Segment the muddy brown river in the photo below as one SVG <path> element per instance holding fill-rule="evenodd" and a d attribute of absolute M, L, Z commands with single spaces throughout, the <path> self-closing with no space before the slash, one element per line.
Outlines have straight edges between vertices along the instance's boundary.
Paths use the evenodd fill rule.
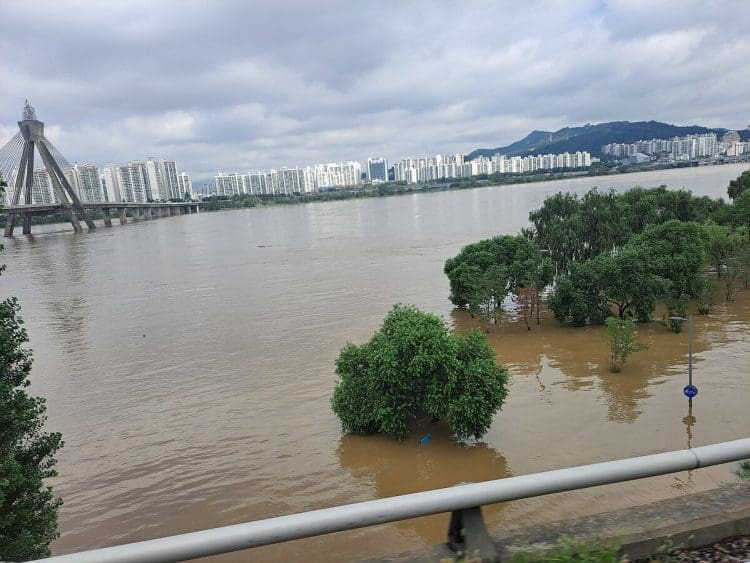
<path fill-rule="evenodd" d="M 394 302 L 411 303 L 442 316 L 461 331 L 472 325 L 471 318 L 451 310 L 443 262 L 466 244 L 497 234 L 517 232 L 547 195 L 563 190 L 582 193 L 592 186 L 622 190 L 634 185 L 686 187 L 700 195 L 723 196 L 728 182 L 748 166 L 722 166 L 382 198 L 181 216 L 102 229 L 76 236 L 64 224 L 36 228 L 36 235 L 6 241 L 7 272 L 0 279 L 0 296 L 18 295 L 35 354 L 32 391 L 48 398 L 49 427 L 65 435 L 54 488 L 65 501 L 60 515 L 61 537 L 53 545 L 55 554 L 94 548 L 422 490 L 706 444 L 750 436 L 750 290 L 728 305 L 721 300 L 709 317 L 695 316 L 694 338 L 695 424 L 686 425 L 687 333 L 675 335 L 656 323 L 638 329 L 649 350 L 634 354 L 619 375 L 607 372 L 607 349 L 600 328 L 565 329 L 546 316 L 530 332 L 510 315 L 487 337 L 511 375 L 508 401 L 481 442 L 455 443 L 441 425 L 423 421 L 403 444 L 380 437 L 343 436 L 329 403 L 334 383 L 333 360 L 347 340 L 359 343 L 370 337 Z M 491 506 L 485 509 L 490 528 L 525 525 L 598 512 L 707 489 L 732 480 L 732 464 L 702 470 Z M 444 540 L 447 514 L 220 556 L 215 561 L 340 561 L 401 551 Z M 434 437 L 420 448 L 419 438 L 427 431 Z"/>

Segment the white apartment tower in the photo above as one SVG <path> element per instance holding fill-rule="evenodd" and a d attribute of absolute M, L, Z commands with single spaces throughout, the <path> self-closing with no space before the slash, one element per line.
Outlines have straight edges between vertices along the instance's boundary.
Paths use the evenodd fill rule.
<path fill-rule="evenodd" d="M 104 197 L 107 202 L 118 202 L 123 201 L 121 193 L 121 179 L 119 167 L 113 164 L 109 164 L 102 169 L 102 174 L 101 179 Z"/>
<path fill-rule="evenodd" d="M 144 165 L 144 173 L 147 179 L 149 190 L 148 199 L 155 201 L 161 201 L 169 198 L 165 193 L 164 183 L 161 168 L 153 157 L 149 157 Z"/>
<path fill-rule="evenodd" d="M 191 199 L 194 195 L 192 184 L 190 177 L 187 173 L 181 172 L 178 176 L 178 182 L 180 194 L 183 199 L 186 193 Z"/>
<path fill-rule="evenodd" d="M 160 163 L 162 179 L 163 182 L 166 199 L 181 199 L 183 195 L 180 191 L 176 166 L 176 162 L 163 159 L 161 159 Z"/>

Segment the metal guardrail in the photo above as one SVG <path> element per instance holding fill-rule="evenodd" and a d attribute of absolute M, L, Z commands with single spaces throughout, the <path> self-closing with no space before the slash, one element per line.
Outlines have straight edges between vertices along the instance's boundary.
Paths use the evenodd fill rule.
<path fill-rule="evenodd" d="M 149 563 L 182 561 L 309 537 L 440 513 L 452 512 L 448 542 L 455 551 L 473 553 L 477 551 L 490 560 L 496 557 L 495 548 L 484 527 L 480 507 L 485 505 L 690 470 L 750 458 L 750 437 L 707 446 L 581 466 L 440 489 L 362 502 L 134 543 L 53 557 L 43 560 L 56 563 Z"/>

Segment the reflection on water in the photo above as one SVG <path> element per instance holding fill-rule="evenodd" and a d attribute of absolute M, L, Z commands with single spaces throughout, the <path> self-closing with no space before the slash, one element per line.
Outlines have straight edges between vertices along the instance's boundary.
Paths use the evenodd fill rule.
<path fill-rule="evenodd" d="M 463 482 L 477 482 L 504 478 L 510 475 L 505 458 L 497 451 L 484 443 L 460 444 L 452 441 L 446 425 L 424 421 L 415 427 L 409 438 L 402 443 L 380 436 L 367 437 L 348 435 L 342 436 L 337 453 L 341 467 L 347 470 L 356 478 L 374 488 L 374 497 L 381 498 L 445 487 L 450 487 Z M 427 543 L 435 541 L 436 534 L 447 533 L 447 518 L 444 514 L 411 521 L 397 523 L 397 527 L 410 534 L 416 531 Z M 419 438 L 428 432 L 433 438 L 424 445 L 419 445 Z M 494 515 L 500 512 L 500 504 L 487 508 Z"/>
<path fill-rule="evenodd" d="M 151 538 L 403 493 L 663 451 L 747 436 L 750 429 L 750 385 L 747 370 L 750 347 L 750 291 L 742 293 L 734 304 L 720 303 L 709 317 L 694 317 L 695 423 L 688 427 L 681 421 L 686 415 L 687 333 L 673 334 L 656 323 L 638 328 L 649 349 L 633 355 L 619 375 L 607 372 L 607 348 L 599 328 L 568 330 L 545 317 L 529 332 L 522 323 L 505 322 L 488 333 L 489 341 L 511 373 L 509 398 L 481 443 L 455 444 L 441 426 L 425 422 L 402 445 L 380 437 L 344 436 L 330 408 L 334 359 L 347 340 L 360 343 L 371 337 L 394 302 L 410 303 L 444 316 L 462 331 L 474 324 L 466 314 L 452 311 L 442 264 L 467 244 L 491 235 L 517 231 L 546 196 L 563 188 L 581 193 L 593 185 L 622 189 L 635 183 L 695 187 L 696 193 L 719 196 L 741 168 L 719 167 L 419 195 L 172 217 L 72 235 L 66 226 L 44 226 L 32 237 L 21 236 L 6 242 L 7 273 L 0 277 L 1 294 L 18 296 L 35 355 L 31 390 L 48 398 L 49 426 L 65 435 L 54 489 L 65 499 L 60 516 L 62 535 L 52 548 L 58 553 Z M 678 495 L 688 482 L 691 490 L 705 490 L 731 478 L 731 468 L 723 467 L 505 504 L 484 511 L 493 526 L 519 525 L 587 514 Z M 444 515 L 259 549 L 251 557 L 258 561 L 299 560 L 342 561 L 444 541 L 448 518 Z M 246 553 L 216 558 L 221 561 L 246 561 Z M 434 438 L 421 448 L 417 440 L 428 431 Z"/>

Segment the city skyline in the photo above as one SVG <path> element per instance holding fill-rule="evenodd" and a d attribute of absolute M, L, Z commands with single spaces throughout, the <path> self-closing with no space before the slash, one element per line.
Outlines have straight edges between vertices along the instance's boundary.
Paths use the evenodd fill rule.
<path fill-rule="evenodd" d="M 248 170 L 358 160 L 366 170 L 366 158 L 375 154 L 394 162 L 408 154 L 466 153 L 476 148 L 502 146 L 534 130 L 556 130 L 562 126 L 616 120 L 651 120 L 742 130 L 750 117 L 750 43 L 745 36 L 744 6 L 735 4 L 609 2 L 551 3 L 478 3 L 456 9 L 452 4 L 368 6 L 333 2 L 323 7 L 290 2 L 279 5 L 224 2 L 209 6 L 199 3 L 149 3 L 39 2 L 32 18 L 24 2 L 5 0 L 0 25 L 0 69 L 5 81 L 0 95 L 0 144 L 15 134 L 18 107 L 27 96 L 47 120 L 49 134 L 74 162 L 125 162 L 135 154 L 165 154 L 188 166 L 196 184 L 211 179 L 218 170 Z M 274 22 L 283 20 L 289 33 L 274 33 Z M 32 46 L 25 40 L 30 34 L 37 38 Z"/>

